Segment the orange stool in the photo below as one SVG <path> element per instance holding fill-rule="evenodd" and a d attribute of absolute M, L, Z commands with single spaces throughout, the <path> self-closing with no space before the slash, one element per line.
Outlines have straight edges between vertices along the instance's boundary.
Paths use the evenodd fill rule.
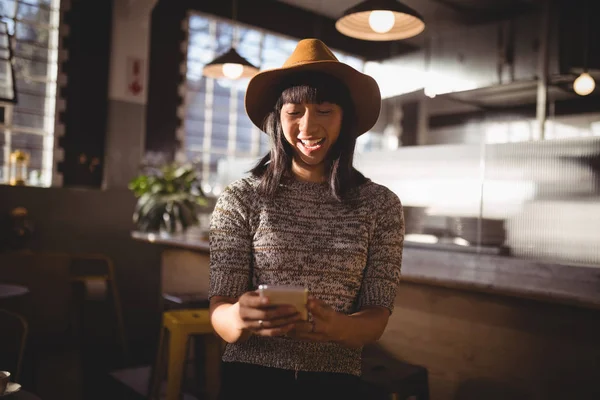
<path fill-rule="evenodd" d="M 207 348 L 205 363 L 205 383 L 218 383 L 218 367 L 209 365 L 209 361 L 213 360 L 210 347 L 220 353 L 220 345 L 208 346 L 213 336 L 214 331 L 211 324 L 208 309 L 169 310 L 163 313 L 163 321 L 160 336 L 158 354 L 150 388 L 150 399 L 158 398 L 165 356 L 165 334 L 167 330 L 169 334 L 168 340 L 167 383 L 166 400 L 179 400 L 181 393 L 181 389 L 187 356 L 190 336 L 197 335 L 205 335 L 205 344 Z M 209 398 L 215 396 L 216 393 L 209 393 Z"/>

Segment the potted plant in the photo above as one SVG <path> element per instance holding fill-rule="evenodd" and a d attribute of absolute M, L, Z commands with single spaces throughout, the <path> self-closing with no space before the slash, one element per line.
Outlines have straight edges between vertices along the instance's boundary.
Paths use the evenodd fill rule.
<path fill-rule="evenodd" d="M 129 187 L 138 199 L 133 216 L 133 220 L 140 232 L 166 232 L 171 234 L 185 231 L 191 226 L 198 224 L 198 214 L 201 207 L 207 204 L 206 196 L 202 190 L 196 170 L 190 165 L 169 164 L 162 167 L 151 169 L 147 172 L 136 177 L 129 183 Z"/>

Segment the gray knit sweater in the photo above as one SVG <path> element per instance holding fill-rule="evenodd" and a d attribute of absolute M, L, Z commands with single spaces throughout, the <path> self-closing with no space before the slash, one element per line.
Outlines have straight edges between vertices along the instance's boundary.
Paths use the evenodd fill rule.
<path fill-rule="evenodd" d="M 398 197 L 386 188 L 370 181 L 360 186 L 343 204 L 333 198 L 327 185 L 293 180 L 281 185 L 274 200 L 267 199 L 257 194 L 258 179 L 251 177 L 236 181 L 228 187 L 219 198 L 211 219 L 210 250 L 210 295 L 237 297 L 261 284 L 306 286 L 312 295 L 326 302 L 338 312 L 349 314 L 356 312 L 365 306 L 382 306 L 392 310 L 395 296 L 400 278 L 404 232 L 403 208 Z M 335 343 L 318 343 L 296 340 L 286 337 L 268 338 L 252 335 L 247 341 L 227 345 L 223 360 L 248 363 L 293 370 L 347 373 L 360 376 L 361 349 L 350 349 Z"/>

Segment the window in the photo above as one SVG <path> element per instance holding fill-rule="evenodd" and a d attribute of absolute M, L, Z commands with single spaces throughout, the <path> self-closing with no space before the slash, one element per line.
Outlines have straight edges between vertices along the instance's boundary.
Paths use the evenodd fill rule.
<path fill-rule="evenodd" d="M 22 150 L 29 154 L 30 183 L 34 185 L 50 186 L 52 179 L 54 144 L 54 126 L 58 62 L 58 37 L 60 0 L 0 0 L 0 19 L 8 25 L 9 32 L 13 38 L 15 76 L 18 101 L 12 109 L 12 121 L 6 120 L 0 125 L 0 183 L 8 182 L 9 156 L 14 150 Z"/>
<path fill-rule="evenodd" d="M 262 70 L 280 67 L 293 51 L 299 41 L 259 29 L 240 25 L 234 26 L 230 21 L 200 14 L 192 14 L 189 19 L 189 29 L 186 86 L 185 136 L 183 150 L 187 159 L 197 164 L 201 171 L 205 189 L 208 194 L 218 195 L 224 185 L 229 183 L 228 173 L 224 170 L 238 164 L 245 170 L 269 149 L 269 138 L 252 124 L 245 112 L 244 101 L 245 89 L 249 80 L 234 81 L 209 79 L 202 75 L 203 66 L 229 49 L 233 41 L 236 45 L 236 50 L 244 57 Z M 365 62 L 358 58 L 334 51 L 337 58 L 362 71 Z"/>

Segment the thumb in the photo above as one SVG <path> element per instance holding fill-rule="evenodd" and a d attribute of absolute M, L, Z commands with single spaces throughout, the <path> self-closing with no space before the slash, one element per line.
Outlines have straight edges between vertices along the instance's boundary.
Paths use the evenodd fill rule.
<path fill-rule="evenodd" d="M 322 301 L 314 298 L 310 298 L 308 304 L 308 309 L 314 316 L 324 318 L 327 314 L 329 307 Z"/>

